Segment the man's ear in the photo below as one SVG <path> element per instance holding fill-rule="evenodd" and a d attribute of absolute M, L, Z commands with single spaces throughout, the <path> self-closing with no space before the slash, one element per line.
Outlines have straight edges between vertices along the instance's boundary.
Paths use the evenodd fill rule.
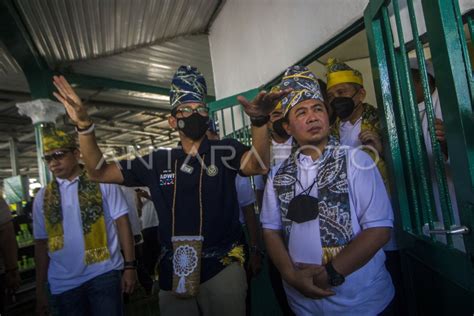
<path fill-rule="evenodd" d="M 285 120 L 284 121 L 282 125 L 288 135 L 292 136 L 289 124 L 288 118 Z"/>
<path fill-rule="evenodd" d="M 176 129 L 177 127 L 177 121 L 175 117 L 171 115 L 168 117 L 168 121 L 169 125 L 172 129 Z"/>

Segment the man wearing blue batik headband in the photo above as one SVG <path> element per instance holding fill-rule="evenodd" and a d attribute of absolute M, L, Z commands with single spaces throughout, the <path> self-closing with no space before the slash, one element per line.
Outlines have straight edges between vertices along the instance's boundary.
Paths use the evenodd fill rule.
<path fill-rule="evenodd" d="M 157 150 L 146 156 L 129 161 L 101 164 L 102 155 L 94 135 L 94 126 L 81 100 L 63 77 L 54 77 L 54 82 L 59 92 L 54 94 L 64 105 L 70 117 L 76 124 L 84 161 L 91 178 L 97 181 L 123 184 L 129 186 L 148 186 L 160 220 L 159 233 L 162 246 L 160 266 L 160 315 L 245 315 L 246 274 L 242 266 L 244 259 L 241 241 L 242 231 L 239 221 L 239 211 L 235 183 L 236 174 L 247 176 L 266 173 L 269 165 L 268 131 L 266 125 L 276 100 L 290 91 L 262 92 L 251 102 L 242 97 L 237 98 L 252 121 L 252 142 L 253 150 L 233 139 L 209 140 L 205 134 L 209 125 L 209 111 L 205 101 L 207 87 L 204 78 L 195 67 L 181 66 L 173 77 L 170 92 L 171 114 L 168 120 L 170 126 L 179 132 L 180 146 L 172 150 Z"/>
<path fill-rule="evenodd" d="M 271 169 L 266 184 L 261 215 L 264 239 L 269 256 L 282 275 L 289 305 L 296 315 L 374 315 L 391 312 L 394 291 L 390 276 L 384 266 L 385 256 L 381 248 L 389 239 L 393 221 L 392 209 L 381 177 L 370 156 L 364 152 L 353 148 L 340 146 L 336 139 L 330 136 L 329 117 L 316 76 L 305 67 L 294 66 L 289 68 L 284 75 L 280 87 L 293 89 L 281 101 L 285 117 L 284 128 L 300 147 L 285 160 Z"/>

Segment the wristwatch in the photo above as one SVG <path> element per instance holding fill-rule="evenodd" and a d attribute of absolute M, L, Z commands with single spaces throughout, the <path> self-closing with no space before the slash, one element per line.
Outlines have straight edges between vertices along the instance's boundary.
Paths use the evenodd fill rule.
<path fill-rule="evenodd" d="M 334 286 L 338 286 L 344 283 L 345 279 L 345 277 L 341 274 L 337 272 L 334 268 L 331 261 L 324 266 L 328 275 L 329 280 L 328 280 L 330 285 Z"/>
<path fill-rule="evenodd" d="M 264 125 L 269 121 L 270 117 L 269 115 L 261 115 L 263 116 L 251 117 L 250 116 L 251 125 L 256 127 L 260 127 Z"/>
<path fill-rule="evenodd" d="M 136 269 L 137 267 L 137 260 L 132 260 L 134 261 L 124 261 L 124 270 L 129 269 Z"/>

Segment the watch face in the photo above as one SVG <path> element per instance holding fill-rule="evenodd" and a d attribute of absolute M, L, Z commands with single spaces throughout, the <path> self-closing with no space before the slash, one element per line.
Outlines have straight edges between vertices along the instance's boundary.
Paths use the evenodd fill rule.
<path fill-rule="evenodd" d="M 332 276 L 330 281 L 332 286 L 338 286 L 342 284 L 345 280 L 344 276 L 337 274 Z"/>

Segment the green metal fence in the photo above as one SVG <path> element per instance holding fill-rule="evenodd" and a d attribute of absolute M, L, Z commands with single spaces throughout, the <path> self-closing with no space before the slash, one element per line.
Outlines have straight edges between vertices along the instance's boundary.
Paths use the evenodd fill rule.
<path fill-rule="evenodd" d="M 243 109 L 237 100 L 237 96 L 241 95 L 251 101 L 258 94 L 259 90 L 258 88 L 213 102 L 209 103 L 211 117 L 218 123 L 220 131 L 221 138 L 234 138 L 247 145 L 251 146 L 251 139 L 250 122 L 248 116 L 244 113 Z"/>
<path fill-rule="evenodd" d="M 474 245 L 471 231 L 474 226 L 474 153 L 473 84 L 472 71 L 462 19 L 457 0 L 421 0 L 422 11 L 417 11 L 412 0 L 401 1 L 397 0 L 387 1 L 371 0 L 364 14 L 368 39 L 374 83 L 378 99 L 379 110 L 386 128 L 385 141 L 387 145 L 386 159 L 389 164 L 394 207 L 401 230 L 399 234 L 402 246 L 409 248 L 417 258 L 465 289 L 474 290 L 474 273 L 473 262 Z M 436 136 L 435 125 L 436 115 L 425 62 L 427 50 L 431 54 L 447 142 L 448 157 L 443 154 L 441 145 Z M 417 100 L 415 85 L 410 64 L 410 58 L 416 57 L 424 100 L 427 126 L 424 131 Z M 427 34 L 419 34 L 419 24 L 420 17 L 424 17 Z M 466 26 L 473 35 L 473 21 L 469 15 L 466 20 Z M 451 183 L 455 190 L 455 195 L 449 193 Z"/>

